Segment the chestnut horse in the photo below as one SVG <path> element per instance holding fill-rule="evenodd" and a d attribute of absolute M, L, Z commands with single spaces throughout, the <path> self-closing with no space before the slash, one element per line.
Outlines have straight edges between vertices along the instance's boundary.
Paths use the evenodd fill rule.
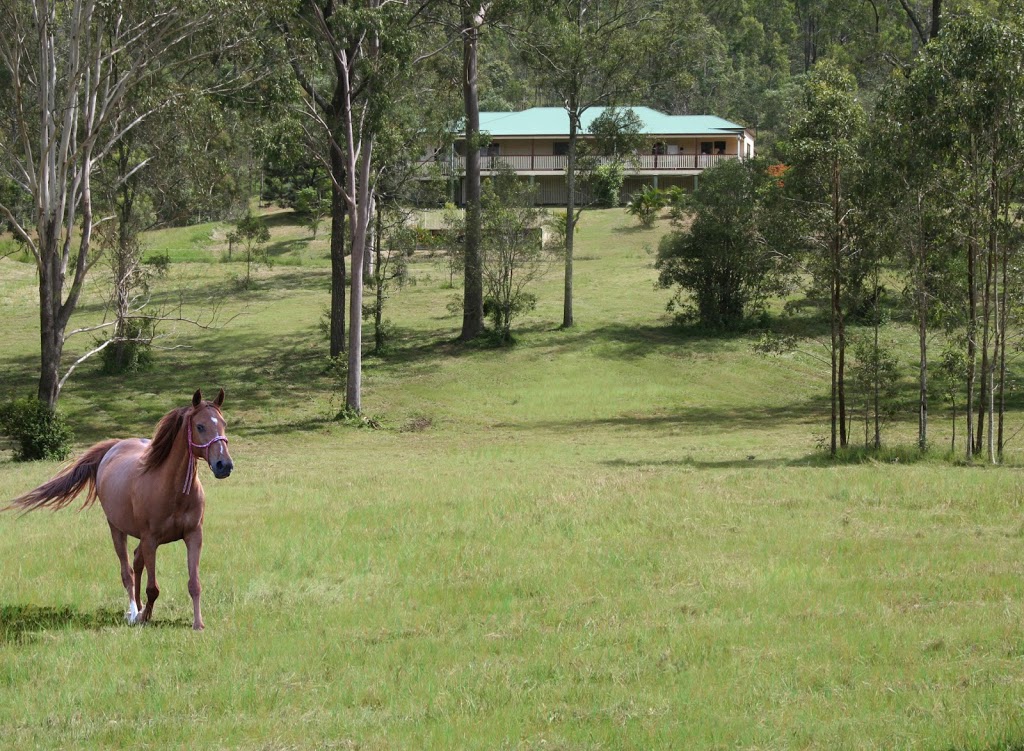
<path fill-rule="evenodd" d="M 191 405 L 173 410 L 160 419 L 153 440 L 137 438 L 107 440 L 91 446 L 82 457 L 46 483 L 12 501 L 8 509 L 64 508 L 88 486 L 84 508 L 99 500 L 107 519 L 129 602 L 126 618 L 131 624 L 148 622 L 159 593 L 156 576 L 156 550 L 159 545 L 184 539 L 189 573 L 188 587 L 194 610 L 193 629 L 204 629 L 200 606 L 199 562 L 201 553 L 205 495 L 197 476 L 197 457 L 206 460 L 217 479 L 229 477 L 234 466 L 227 448 L 226 426 L 221 410 L 225 394 L 222 388 L 214 401 L 203 401 L 200 389 L 193 396 Z M 128 562 L 127 537 L 139 538 L 132 565 Z M 146 604 L 143 610 L 141 598 L 141 576 L 144 566 L 147 571 Z"/>

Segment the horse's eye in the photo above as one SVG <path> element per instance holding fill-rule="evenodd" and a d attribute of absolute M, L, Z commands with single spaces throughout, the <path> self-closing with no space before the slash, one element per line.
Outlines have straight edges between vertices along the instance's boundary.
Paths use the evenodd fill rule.
<path fill-rule="evenodd" d="M 198 432 L 202 433 L 205 432 L 205 426 L 201 424 L 200 423 L 197 427 Z"/>

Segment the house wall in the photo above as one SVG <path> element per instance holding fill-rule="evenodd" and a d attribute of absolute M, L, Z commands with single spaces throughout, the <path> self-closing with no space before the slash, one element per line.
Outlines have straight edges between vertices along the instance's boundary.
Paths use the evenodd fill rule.
<path fill-rule="evenodd" d="M 685 138 L 672 138 L 656 139 L 651 145 L 644 153 L 654 153 L 654 142 L 665 144 L 665 153 L 674 154 L 690 154 L 699 153 L 701 142 L 725 141 L 725 154 L 746 156 L 745 144 L 749 143 L 753 153 L 753 139 L 744 135 L 742 142 L 735 135 L 726 136 L 708 136 Z M 495 138 L 492 143 L 498 145 L 500 155 L 515 156 L 549 156 L 554 154 L 554 143 L 558 141 L 564 143 L 566 139 L 539 138 L 535 139 L 517 139 Z"/>

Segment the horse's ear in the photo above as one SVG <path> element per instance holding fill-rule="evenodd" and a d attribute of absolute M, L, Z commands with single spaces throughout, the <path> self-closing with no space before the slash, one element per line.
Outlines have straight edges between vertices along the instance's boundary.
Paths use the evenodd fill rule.
<path fill-rule="evenodd" d="M 193 407 L 197 407 L 201 404 L 202 398 L 201 389 L 197 389 L 192 398 L 192 403 Z"/>
<path fill-rule="evenodd" d="M 225 393 L 223 388 L 221 388 L 218 394 L 213 403 L 215 407 L 220 408 L 224 401 Z"/>

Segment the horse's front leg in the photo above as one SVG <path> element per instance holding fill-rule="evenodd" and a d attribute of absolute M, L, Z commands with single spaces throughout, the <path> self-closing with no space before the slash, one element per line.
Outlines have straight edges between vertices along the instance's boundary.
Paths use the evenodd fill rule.
<path fill-rule="evenodd" d="M 139 622 L 146 623 L 150 620 L 155 602 L 159 595 L 159 588 L 156 575 L 156 552 L 157 544 L 151 537 L 147 536 L 140 539 L 140 548 L 147 575 L 147 585 L 146 590 L 147 600 L 144 609 L 140 615 Z"/>
<path fill-rule="evenodd" d="M 184 541 L 186 546 L 188 571 L 189 576 L 188 583 L 188 590 L 193 602 L 194 614 L 193 629 L 198 631 L 204 629 L 200 603 L 201 587 L 199 576 L 199 564 L 203 538 L 201 525 L 184 537 Z"/>

